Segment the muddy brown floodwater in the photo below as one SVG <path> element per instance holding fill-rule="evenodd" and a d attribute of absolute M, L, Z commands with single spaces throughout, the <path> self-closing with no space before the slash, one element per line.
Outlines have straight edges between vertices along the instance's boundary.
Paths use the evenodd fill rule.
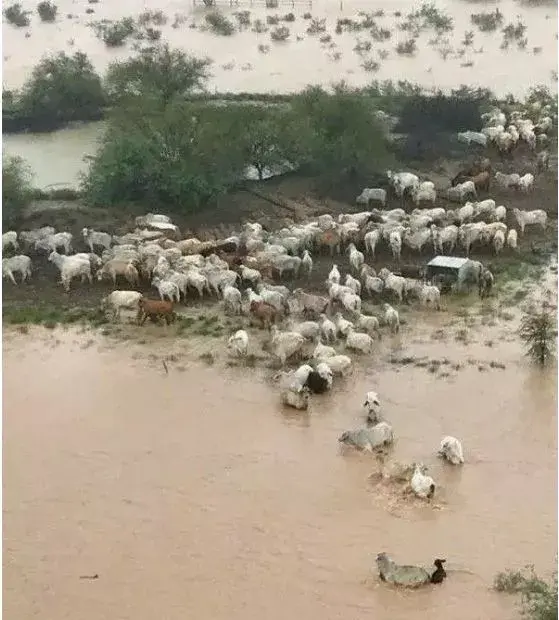
<path fill-rule="evenodd" d="M 325 397 L 314 397 L 309 415 L 287 414 L 278 406 L 276 390 L 265 380 L 265 372 L 187 361 L 183 372 L 171 364 L 168 376 L 148 354 L 161 352 L 128 342 L 111 344 L 86 332 L 32 330 L 26 335 L 4 332 L 4 609 L 6 618 L 134 619 L 269 620 L 290 618 L 360 620 L 364 613 L 379 619 L 509 620 L 517 614 L 515 599 L 489 589 L 495 572 L 532 562 L 543 575 L 552 570 L 556 548 L 556 368 L 543 372 L 528 366 L 505 324 L 497 322 L 491 334 L 479 332 L 470 345 L 434 340 L 428 336 L 436 325 L 426 322 L 421 333 L 403 334 L 406 354 L 448 359 L 463 366 L 443 379 L 418 366 L 390 364 L 382 351 L 368 369 L 358 369 Z M 361 424 L 363 394 L 371 388 L 381 393 L 384 416 L 396 431 L 395 459 L 424 461 L 440 487 L 434 506 L 394 494 L 367 479 L 379 466 L 372 455 L 341 455 L 336 440 L 342 430 Z M 447 557 L 449 577 L 443 585 L 401 592 L 379 583 L 374 566 L 375 553 L 385 550 L 401 563 L 431 563 L 434 557 Z M 462 439 L 467 463 L 455 470 L 438 461 L 434 453 L 445 433 Z M 488 367 L 492 358 L 506 364 L 505 370 Z M 189 343 L 174 341 L 176 353 Z M 483 343 L 488 336 L 496 341 L 491 349 Z M 382 347 L 397 346 L 386 338 Z"/>

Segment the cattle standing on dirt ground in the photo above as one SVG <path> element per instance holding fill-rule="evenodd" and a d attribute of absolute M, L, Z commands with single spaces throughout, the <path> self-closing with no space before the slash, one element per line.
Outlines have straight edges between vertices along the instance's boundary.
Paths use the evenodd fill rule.
<path fill-rule="evenodd" d="M 174 310 L 174 306 L 173 302 L 169 301 L 154 300 L 141 297 L 138 302 L 138 308 L 137 321 L 139 325 L 143 325 L 148 317 L 155 323 L 159 321 L 159 319 L 163 318 L 168 326 L 174 321 L 176 317 Z"/>

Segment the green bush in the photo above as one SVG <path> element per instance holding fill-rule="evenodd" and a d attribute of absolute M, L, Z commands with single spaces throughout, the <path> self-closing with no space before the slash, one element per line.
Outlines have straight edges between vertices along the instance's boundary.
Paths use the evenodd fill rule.
<path fill-rule="evenodd" d="M 519 332 L 520 337 L 526 346 L 527 355 L 535 362 L 543 367 L 552 355 L 556 339 L 556 323 L 554 315 L 550 312 L 543 309 L 539 312 L 529 312 L 522 317 Z"/>
<path fill-rule="evenodd" d="M 56 5 L 50 1 L 46 0 L 47 1 L 40 2 L 37 6 L 37 11 L 42 22 L 54 22 L 56 18 L 58 9 Z"/>
<path fill-rule="evenodd" d="M 481 32 L 489 32 L 497 30 L 504 22 L 504 17 L 497 7 L 495 11 L 490 13 L 484 12 L 477 14 L 472 14 L 470 17 L 472 23 L 478 27 Z"/>
<path fill-rule="evenodd" d="M 407 133 L 416 134 L 420 128 L 428 133 L 439 132 L 453 132 L 481 128 L 481 109 L 487 102 L 488 92 L 481 90 L 460 89 L 454 91 L 449 95 L 438 92 L 427 95 L 422 93 L 412 94 L 405 97 L 399 114 L 400 120 L 394 131 L 401 133 Z"/>
<path fill-rule="evenodd" d="M 174 101 L 163 107 L 152 101 L 139 101 L 112 118 L 98 152 L 91 160 L 91 166 L 83 181 L 83 190 L 87 200 L 94 205 L 110 205 L 128 201 L 162 204 L 179 211 L 188 211 L 197 208 L 213 198 L 225 192 L 242 178 L 244 163 L 238 138 L 245 128 L 233 125 L 227 114 L 219 108 Z"/>
<path fill-rule="evenodd" d="M 7 22 L 17 27 L 25 27 L 30 26 L 29 11 L 24 11 L 20 3 L 15 3 L 5 8 L 3 12 L 5 18 Z"/>
<path fill-rule="evenodd" d="M 521 593 L 522 615 L 529 620 L 558 620 L 558 601 L 557 572 L 554 573 L 551 582 L 546 582 L 536 574 L 533 567 L 529 566 L 524 571 L 506 571 L 498 574 L 494 581 L 494 587 L 498 592 Z"/>
<path fill-rule="evenodd" d="M 129 37 L 136 32 L 136 25 L 133 18 L 127 17 L 115 22 L 99 22 L 93 25 L 96 33 L 97 37 L 103 41 L 107 47 L 119 47 L 124 45 Z"/>
<path fill-rule="evenodd" d="M 293 106 L 294 117 L 300 125 L 297 129 L 302 157 L 300 163 L 306 163 L 309 167 L 334 183 L 348 177 L 365 176 L 387 164 L 389 157 L 384 131 L 374 116 L 374 110 L 370 100 L 341 83 L 335 87 L 333 94 L 329 94 L 319 87 L 311 87 L 294 97 Z"/>
<path fill-rule="evenodd" d="M 105 97 L 100 79 L 86 55 L 80 52 L 71 56 L 61 53 L 43 58 L 33 70 L 30 78 L 23 87 L 18 104 L 21 114 L 47 126 L 51 126 L 68 121 L 98 118 L 105 105 Z"/>
<path fill-rule="evenodd" d="M 16 225 L 22 214 L 24 207 L 28 205 L 32 197 L 32 189 L 31 185 L 32 175 L 30 169 L 24 160 L 18 157 L 9 156 L 3 153 L 2 178 L 2 221 L 4 228 Z"/>
<path fill-rule="evenodd" d="M 141 50 L 136 56 L 121 62 L 115 62 L 109 66 L 105 83 L 107 93 L 112 102 L 118 102 L 131 97 L 153 97 L 166 103 L 176 96 L 180 96 L 202 89 L 208 77 L 208 68 L 211 61 L 190 56 L 180 50 L 173 50 L 166 43 Z"/>
<path fill-rule="evenodd" d="M 281 42 L 285 41 L 289 38 L 290 34 L 290 29 L 285 26 L 280 26 L 271 31 L 270 36 L 273 41 L 277 41 Z"/>
<path fill-rule="evenodd" d="M 205 20 L 208 26 L 213 33 L 223 36 L 232 36 L 235 32 L 235 25 L 224 15 L 217 11 L 213 11 L 205 15 Z"/>

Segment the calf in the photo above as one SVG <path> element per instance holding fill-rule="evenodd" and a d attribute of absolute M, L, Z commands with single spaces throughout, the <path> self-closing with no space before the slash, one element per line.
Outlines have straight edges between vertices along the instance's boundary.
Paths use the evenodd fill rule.
<path fill-rule="evenodd" d="M 139 310 L 138 309 L 137 320 L 139 325 L 143 325 L 148 316 L 152 322 L 157 322 L 160 318 L 164 319 L 167 325 L 174 321 L 176 317 L 174 310 L 174 306 L 173 302 L 148 299 L 144 297 L 141 297 L 138 302 Z"/>
<path fill-rule="evenodd" d="M 263 328 L 269 327 L 273 324 L 275 324 L 278 313 L 277 309 L 273 306 L 265 302 L 252 301 L 250 305 L 250 311 L 251 315 L 259 319 Z"/>

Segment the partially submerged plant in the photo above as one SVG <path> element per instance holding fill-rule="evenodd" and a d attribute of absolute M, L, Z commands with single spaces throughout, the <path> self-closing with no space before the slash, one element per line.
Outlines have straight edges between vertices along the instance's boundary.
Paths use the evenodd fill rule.
<path fill-rule="evenodd" d="M 519 330 L 519 334 L 525 345 L 527 350 L 527 354 L 535 362 L 544 366 L 552 354 L 555 346 L 556 334 L 555 316 L 544 308 L 539 312 L 525 314 L 522 318 Z"/>
<path fill-rule="evenodd" d="M 205 20 L 210 30 L 214 33 L 223 36 L 230 36 L 235 33 L 235 28 L 233 23 L 223 14 L 217 11 L 213 11 L 205 15 Z"/>
<path fill-rule="evenodd" d="M 20 3 L 16 3 L 8 6 L 4 9 L 3 14 L 7 22 L 17 27 L 25 27 L 30 26 L 29 11 L 24 11 Z"/>

